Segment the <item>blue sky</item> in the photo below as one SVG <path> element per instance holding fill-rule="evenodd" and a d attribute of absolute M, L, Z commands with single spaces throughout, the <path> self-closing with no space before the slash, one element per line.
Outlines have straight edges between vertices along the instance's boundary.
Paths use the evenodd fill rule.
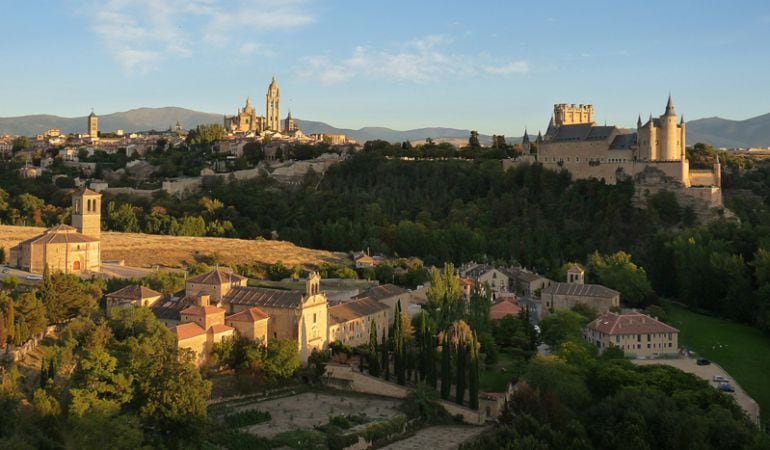
<path fill-rule="evenodd" d="M 400 129 L 437 126 L 477 129 L 484 133 L 518 136 L 526 125 L 532 133 L 545 128 L 554 103 L 593 103 L 596 121 L 632 127 L 638 115 L 661 114 L 670 91 L 678 111 L 690 119 L 713 116 L 742 119 L 770 112 L 770 1 L 664 1 L 622 2 L 406 1 L 236 0 L 60 0 L 52 2 L 0 0 L 0 117 L 40 113 L 85 116 L 93 106 L 98 115 L 140 107 L 179 106 L 207 112 L 232 114 L 248 95 L 260 107 L 272 74 L 277 77 L 282 93 L 282 113 L 290 108 L 296 117 L 323 121 L 339 127 L 386 126 Z"/>

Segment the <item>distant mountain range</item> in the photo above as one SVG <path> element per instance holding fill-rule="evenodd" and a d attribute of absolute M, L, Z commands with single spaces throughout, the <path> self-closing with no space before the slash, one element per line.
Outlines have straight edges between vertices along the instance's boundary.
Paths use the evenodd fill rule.
<path fill-rule="evenodd" d="M 687 123 L 687 141 L 690 145 L 701 141 L 717 147 L 770 147 L 770 113 L 742 121 L 735 121 L 716 117 L 694 120 Z M 162 108 L 141 108 L 128 111 L 99 116 L 99 129 L 107 131 L 121 130 L 132 131 L 165 130 L 173 127 L 178 120 L 184 128 L 189 129 L 201 124 L 214 123 L 221 123 L 223 114 L 205 113 L 177 107 L 164 107 Z M 457 143 L 466 142 L 471 130 L 439 127 L 422 128 L 409 130 L 395 130 L 383 127 L 365 127 L 357 130 L 338 128 L 322 122 L 297 119 L 297 124 L 306 134 L 319 133 L 337 133 L 344 134 L 360 142 L 376 139 L 381 139 L 392 142 L 410 141 L 418 142 L 429 138 Z M 86 129 L 86 117 L 68 118 L 51 115 L 32 115 L 18 117 L 0 118 L 0 134 L 23 135 L 32 136 L 42 133 L 51 128 L 59 128 L 64 133 L 84 133 Z M 491 142 L 491 136 L 480 135 L 481 143 Z M 520 138 L 508 138 L 508 142 L 519 142 Z"/>

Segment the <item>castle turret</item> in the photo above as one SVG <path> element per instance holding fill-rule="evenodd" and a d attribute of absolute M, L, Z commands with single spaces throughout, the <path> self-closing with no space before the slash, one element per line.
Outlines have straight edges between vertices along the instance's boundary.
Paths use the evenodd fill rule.
<path fill-rule="evenodd" d="M 84 189 L 72 195 L 72 226 L 76 228 L 79 233 L 96 238 L 100 238 L 101 200 L 101 194 L 89 189 Z"/>
<path fill-rule="evenodd" d="M 682 156 L 682 141 L 681 130 L 677 124 L 677 118 L 670 94 L 666 106 L 665 113 L 659 118 L 660 126 L 660 134 L 659 138 L 660 146 L 658 153 L 658 160 L 673 161 L 681 160 Z"/>

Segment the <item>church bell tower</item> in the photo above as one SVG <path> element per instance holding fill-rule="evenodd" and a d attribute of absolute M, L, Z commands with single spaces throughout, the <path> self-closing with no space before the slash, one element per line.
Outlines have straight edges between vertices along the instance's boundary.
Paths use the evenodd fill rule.
<path fill-rule="evenodd" d="M 78 229 L 78 233 L 99 239 L 100 235 L 101 205 L 101 194 L 87 188 L 75 193 L 72 198 L 72 226 Z"/>
<path fill-rule="evenodd" d="M 280 120 L 280 91 L 274 75 L 270 84 L 266 96 L 266 124 L 265 129 L 273 131 L 281 131 Z"/>

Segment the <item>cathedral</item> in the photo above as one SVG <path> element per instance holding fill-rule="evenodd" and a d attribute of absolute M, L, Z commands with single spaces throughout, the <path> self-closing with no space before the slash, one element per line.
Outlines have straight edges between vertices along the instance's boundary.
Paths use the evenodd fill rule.
<path fill-rule="evenodd" d="M 10 261 L 12 265 L 22 270 L 34 273 L 42 273 L 47 265 L 50 270 L 80 275 L 86 273 L 99 271 L 101 264 L 100 241 L 101 195 L 87 188 L 72 194 L 72 226 L 61 224 L 47 230 L 42 234 L 22 242 L 10 249 Z"/>
<path fill-rule="evenodd" d="M 291 133 L 298 130 L 290 112 L 285 121 L 285 128 L 281 128 L 280 109 L 280 89 L 274 76 L 266 93 L 265 116 L 258 116 L 254 107 L 251 102 L 250 98 L 247 98 L 245 106 L 238 111 L 235 116 L 224 116 L 224 127 L 227 132 L 235 134 L 260 134 L 267 131 Z"/>
<path fill-rule="evenodd" d="M 691 169 L 686 154 L 686 124 L 683 117 L 678 118 L 670 95 L 664 113 L 658 117 L 651 116 L 645 123 L 638 117 L 636 129 L 624 129 L 613 126 L 598 126 L 593 119 L 593 105 L 556 104 L 545 135 L 537 139 L 537 161 L 552 170 L 568 170 L 575 179 L 593 178 L 604 179 L 609 185 L 625 179 L 634 179 L 639 196 L 648 195 L 661 190 L 668 190 L 674 192 L 682 204 L 696 208 L 702 212 L 712 208 L 722 208 L 720 162 L 707 169 Z"/>

